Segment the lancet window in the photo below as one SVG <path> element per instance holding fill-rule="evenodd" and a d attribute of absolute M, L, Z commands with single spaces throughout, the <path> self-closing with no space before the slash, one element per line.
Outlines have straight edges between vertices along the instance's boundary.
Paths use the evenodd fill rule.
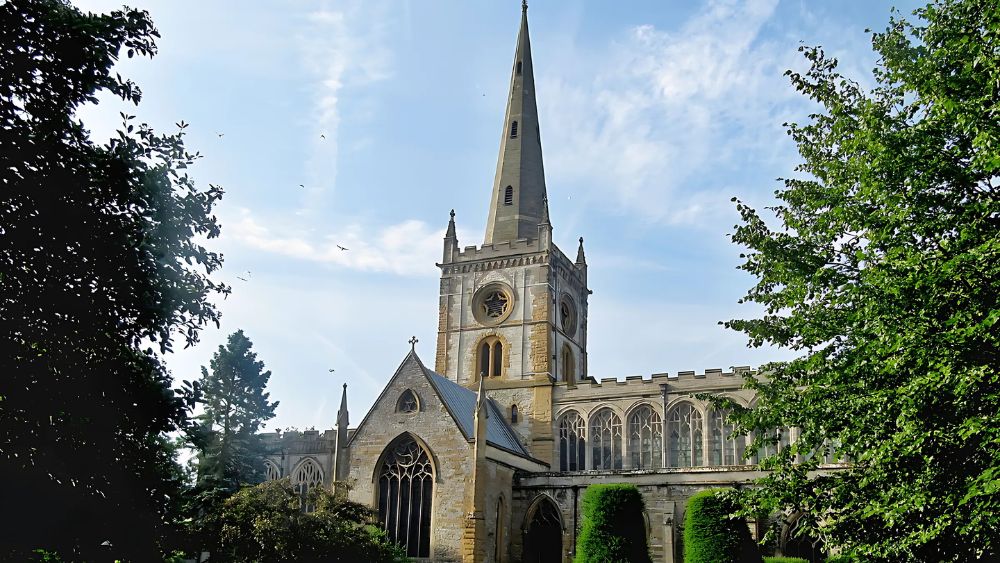
<path fill-rule="evenodd" d="M 502 375 L 503 359 L 503 343 L 495 336 L 486 338 L 480 343 L 479 352 L 479 366 L 480 376 L 485 377 L 496 377 Z"/>
<path fill-rule="evenodd" d="M 728 419 L 730 413 L 729 409 L 713 409 L 711 415 L 710 430 L 709 465 L 742 465 L 746 443 L 745 436 L 737 434 L 734 426 Z"/>
<path fill-rule="evenodd" d="M 658 413 L 649 405 L 642 405 L 634 410 L 628 417 L 628 448 L 631 467 L 637 469 L 654 469 L 662 466 L 662 422 Z"/>
<path fill-rule="evenodd" d="M 512 186 L 506 186 L 504 194 L 504 205 L 508 205 L 508 206 L 513 204 L 513 190 Z"/>
<path fill-rule="evenodd" d="M 590 424 L 590 440 L 592 452 L 592 464 L 594 469 L 621 469 L 623 461 L 622 454 L 622 430 L 621 419 L 609 408 L 602 408 L 591 417 Z"/>
<path fill-rule="evenodd" d="M 430 529 L 433 494 L 433 471 L 428 453 L 412 438 L 408 436 L 389 445 L 378 474 L 378 518 L 389 537 L 404 548 L 408 557 L 430 557 Z"/>
<path fill-rule="evenodd" d="M 585 469 L 586 433 L 585 421 L 576 411 L 570 411 L 562 416 L 559 421 L 560 471 L 573 471 Z"/>
<path fill-rule="evenodd" d="M 668 419 L 668 451 L 669 455 L 668 464 L 672 467 L 686 467 L 699 466 L 703 464 L 703 417 L 693 404 L 684 401 L 671 409 Z"/>
<path fill-rule="evenodd" d="M 297 466 L 292 478 L 292 482 L 300 498 L 300 505 L 304 508 L 305 512 L 311 512 L 315 510 L 315 505 L 308 501 L 308 494 L 310 490 L 322 484 L 323 480 L 323 471 L 319 464 L 314 460 L 310 458 L 306 458 Z"/>

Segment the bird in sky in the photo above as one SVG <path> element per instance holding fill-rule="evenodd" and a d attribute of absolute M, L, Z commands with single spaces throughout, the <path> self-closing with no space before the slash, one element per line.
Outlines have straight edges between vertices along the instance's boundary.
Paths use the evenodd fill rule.
<path fill-rule="evenodd" d="M 336 247 L 342 251 L 346 251 L 349 250 L 349 249 L 338 244 L 337 243 Z"/>
<path fill-rule="evenodd" d="M 300 188 L 304 188 L 305 187 L 304 184 L 299 184 L 299 185 Z"/>
<path fill-rule="evenodd" d="M 245 282 L 247 281 L 247 279 L 240 276 L 236 276 L 237 278 L 238 279 Z"/>
<path fill-rule="evenodd" d="M 218 137 L 220 138 L 224 137 L 224 133 L 217 133 Z"/>
<path fill-rule="evenodd" d="M 325 134 L 321 134 L 320 136 L 323 140 L 324 139 L 326 138 L 325 135 Z"/>
<path fill-rule="evenodd" d="M 333 368 L 327 370 L 329 371 L 327 372 L 331 373 L 335 372 L 335 369 L 331 369 Z"/>

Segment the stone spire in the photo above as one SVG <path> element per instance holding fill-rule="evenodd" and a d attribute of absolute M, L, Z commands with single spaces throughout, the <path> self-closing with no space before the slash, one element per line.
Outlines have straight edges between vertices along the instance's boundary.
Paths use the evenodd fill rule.
<path fill-rule="evenodd" d="M 543 218 L 546 193 L 535 90 L 527 20 L 527 6 L 522 2 L 522 15 L 516 49 L 493 189 L 484 242 L 490 244 L 537 236 L 537 228 Z"/>
<path fill-rule="evenodd" d="M 449 263 L 453 261 L 455 256 L 459 250 L 455 221 L 455 212 L 453 208 L 450 213 L 450 218 L 444 239 L 443 254 L 443 263 Z"/>
<path fill-rule="evenodd" d="M 346 429 L 349 423 L 349 416 L 347 404 L 347 383 L 343 383 L 342 397 L 337 419 L 338 427 L 342 426 Z"/>
<path fill-rule="evenodd" d="M 337 429 L 334 464 L 334 479 L 337 481 L 343 481 L 348 478 L 349 468 L 349 452 L 347 448 L 349 420 L 349 416 L 347 404 L 347 384 L 343 383 L 342 397 L 337 419 Z"/>
<path fill-rule="evenodd" d="M 576 266 L 586 266 L 586 262 L 583 243 L 585 242 L 582 236 L 579 239 L 579 244 L 577 256 L 576 261 Z"/>

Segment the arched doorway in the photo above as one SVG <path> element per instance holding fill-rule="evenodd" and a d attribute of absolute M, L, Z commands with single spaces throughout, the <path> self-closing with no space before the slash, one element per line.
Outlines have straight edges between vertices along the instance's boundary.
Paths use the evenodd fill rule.
<path fill-rule="evenodd" d="M 524 552 L 522 560 L 525 563 L 558 563 L 562 561 L 562 533 L 563 529 L 559 509 L 550 498 L 543 496 L 536 501 L 526 516 L 526 525 L 524 529 Z"/>
<path fill-rule="evenodd" d="M 821 539 L 816 539 L 804 534 L 800 534 L 800 525 L 803 521 L 801 514 L 796 514 L 789 523 L 784 526 L 781 536 L 781 554 L 786 557 L 796 557 L 804 559 L 812 563 L 824 562 L 827 558 L 825 546 Z"/>

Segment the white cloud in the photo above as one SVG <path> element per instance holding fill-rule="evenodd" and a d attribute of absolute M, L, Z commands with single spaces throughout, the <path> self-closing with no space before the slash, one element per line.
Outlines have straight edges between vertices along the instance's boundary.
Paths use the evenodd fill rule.
<path fill-rule="evenodd" d="M 620 210 L 658 223 L 692 225 L 732 211 L 728 200 L 742 188 L 729 182 L 719 164 L 737 170 L 745 164 L 761 170 L 760 162 L 788 158 L 793 148 L 784 135 L 781 123 L 799 113 L 804 103 L 788 85 L 782 73 L 800 59 L 793 45 L 763 39 L 761 31 L 773 15 L 778 0 L 712 0 L 675 32 L 641 24 L 577 74 L 541 80 L 540 93 L 546 137 L 546 164 L 554 185 L 589 186 L 591 201 L 613 193 Z M 580 52 L 569 50 L 565 56 L 579 58 Z M 578 69 L 569 63 L 556 68 Z"/>
<path fill-rule="evenodd" d="M 390 50 L 385 46 L 385 7 L 379 4 L 366 3 L 362 12 L 356 4 L 341 10 L 318 9 L 307 14 L 303 32 L 298 39 L 301 60 L 314 79 L 310 87 L 314 104 L 309 114 L 311 122 L 304 130 L 311 138 L 312 153 L 306 164 L 306 202 L 304 209 L 312 209 L 319 198 L 330 195 L 336 181 L 344 96 L 343 90 L 348 87 L 364 86 L 388 78 L 391 74 Z"/>
<path fill-rule="evenodd" d="M 424 221 L 410 220 L 375 229 L 356 223 L 348 224 L 336 231 L 317 233 L 312 230 L 289 226 L 267 227 L 247 209 L 241 209 L 239 218 L 225 221 L 227 238 L 253 249 L 300 260 L 333 264 L 350 269 L 369 272 L 380 272 L 406 276 L 428 276 L 438 274 L 434 264 L 441 257 L 443 233 L 438 227 L 432 228 Z"/>

